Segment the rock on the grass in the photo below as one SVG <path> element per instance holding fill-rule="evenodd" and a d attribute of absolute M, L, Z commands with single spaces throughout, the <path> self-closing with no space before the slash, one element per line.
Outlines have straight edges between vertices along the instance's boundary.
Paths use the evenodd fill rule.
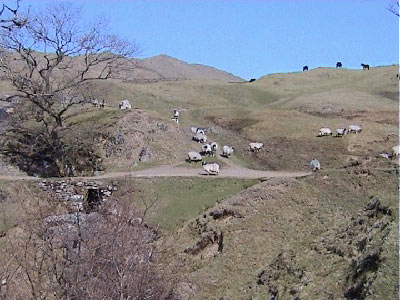
<path fill-rule="evenodd" d="M 142 162 L 146 162 L 150 160 L 153 156 L 152 150 L 147 147 L 143 147 L 139 155 L 139 161 Z"/>

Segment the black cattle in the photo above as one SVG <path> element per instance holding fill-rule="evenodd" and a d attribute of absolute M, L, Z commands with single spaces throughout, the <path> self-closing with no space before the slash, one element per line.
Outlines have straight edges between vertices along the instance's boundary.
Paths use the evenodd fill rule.
<path fill-rule="evenodd" d="M 253 78 L 249 80 L 249 82 L 253 82 L 257 80 L 254 78 Z"/>
<path fill-rule="evenodd" d="M 365 69 L 369 70 L 369 65 L 368 64 L 364 64 L 362 63 L 361 65 L 363 69 L 363 70 L 367 70 Z"/>
<path fill-rule="evenodd" d="M 336 64 L 336 68 L 341 68 L 342 67 L 342 63 L 341 62 L 337 62 Z"/>
<path fill-rule="evenodd" d="M 303 66 L 303 72 L 306 71 L 308 71 L 308 66 Z"/>

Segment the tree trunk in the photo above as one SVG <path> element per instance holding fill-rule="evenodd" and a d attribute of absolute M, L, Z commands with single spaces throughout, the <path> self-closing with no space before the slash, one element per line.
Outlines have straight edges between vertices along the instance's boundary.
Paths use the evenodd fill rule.
<path fill-rule="evenodd" d="M 62 119 L 61 115 L 58 115 L 55 117 L 56 123 L 59 127 L 63 127 Z"/>

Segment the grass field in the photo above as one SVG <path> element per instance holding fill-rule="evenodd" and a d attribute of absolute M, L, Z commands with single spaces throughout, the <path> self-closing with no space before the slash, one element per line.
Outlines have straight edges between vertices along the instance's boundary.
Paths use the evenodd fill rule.
<path fill-rule="evenodd" d="M 327 167 L 339 167 L 346 162 L 339 158 L 343 155 L 363 157 L 369 156 L 372 152 L 387 151 L 397 143 L 397 105 L 398 82 L 396 78 L 397 66 L 373 68 L 369 71 L 327 68 L 314 69 L 304 73 L 276 74 L 266 76 L 252 83 L 197 82 L 193 81 L 164 82 L 144 84 L 123 83 L 115 80 L 104 82 L 97 88 L 99 93 L 104 89 L 108 90 L 108 104 L 116 109 L 120 99 L 128 98 L 132 103 L 133 107 L 145 110 L 149 117 L 149 121 L 162 122 L 175 126 L 170 119 L 172 110 L 177 107 L 181 112 L 181 119 L 176 133 L 166 140 L 174 138 L 174 143 L 168 145 L 163 141 L 144 142 L 165 153 L 157 158 L 159 164 L 170 162 L 178 163 L 184 160 L 188 151 L 196 150 L 196 144 L 191 144 L 188 128 L 194 126 L 216 128 L 216 133 L 210 134 L 209 139 L 217 141 L 221 145 L 226 144 L 236 146 L 235 159 L 239 164 L 259 169 L 275 170 L 280 169 L 294 170 L 304 168 L 313 156 L 320 158 Z M 358 123 L 365 129 L 362 136 L 349 135 L 342 139 L 316 137 L 320 127 L 326 126 L 333 129 Z M 106 113 L 94 110 L 92 117 L 89 112 L 78 118 L 98 118 L 101 124 L 110 124 L 119 117 L 114 109 Z M 246 150 L 250 141 L 264 142 L 266 151 L 257 155 L 250 155 Z M 383 143 L 376 143 L 378 137 L 389 140 Z M 177 141 L 183 145 L 172 149 Z"/>
<path fill-rule="evenodd" d="M 355 176 L 352 169 L 350 172 L 324 172 L 318 175 L 295 181 L 275 180 L 259 184 L 217 206 L 231 207 L 245 215 L 244 219 L 228 219 L 224 221 L 208 220 L 209 226 L 224 231 L 224 253 L 215 257 L 185 256 L 185 267 L 179 270 L 190 277 L 190 282 L 196 283 L 196 292 L 192 299 L 213 299 L 224 296 L 230 299 L 268 299 L 268 289 L 256 284 L 257 275 L 282 251 L 293 251 L 296 256 L 297 267 L 306 271 L 307 282 L 302 291 L 302 299 L 323 299 L 330 294 L 335 299 L 340 299 L 343 294 L 344 282 L 349 262 L 347 257 L 342 257 L 325 252 L 319 253 L 312 250 L 314 245 L 319 245 L 322 237 L 350 223 L 351 217 L 357 216 L 372 196 L 380 198 L 383 204 L 396 209 L 397 205 L 397 181 L 395 172 L 376 172 L 368 178 L 364 176 Z M 373 284 L 374 293 L 371 299 L 386 298 L 397 293 L 396 267 L 398 263 L 397 252 L 397 231 L 396 222 L 392 222 L 390 235 L 386 237 L 382 254 L 383 263 L 378 274 L 386 275 Z M 183 231 L 169 240 L 167 245 L 175 248 L 172 255 L 179 256 L 185 247 L 192 245 L 199 238 L 186 226 Z M 293 278 L 279 278 L 282 285 L 291 286 Z M 397 219 L 397 211 L 394 217 Z"/>
<path fill-rule="evenodd" d="M 134 168 L 141 169 L 163 164 L 169 164 L 201 169 L 200 164 L 189 164 L 185 162 L 189 150 L 200 150 L 200 144 L 191 141 L 190 125 L 210 128 L 209 140 L 236 147 L 230 160 L 236 164 L 256 169 L 306 171 L 312 157 L 321 161 L 322 171 L 303 179 L 272 179 L 264 181 L 215 178 L 177 178 L 129 179 L 119 180 L 119 188 L 115 196 L 134 205 L 143 211 L 155 200 L 154 204 L 146 213 L 145 220 L 160 228 L 162 237 L 158 242 L 162 252 L 162 261 L 182 286 L 180 290 L 183 299 L 269 299 L 267 287 L 256 283 L 259 272 L 266 269 L 282 251 L 293 251 L 295 255 L 294 267 L 303 270 L 305 275 L 301 283 L 289 272 L 276 279 L 276 285 L 297 291 L 278 299 L 293 299 L 297 294 L 302 299 L 341 299 L 349 284 L 346 280 L 350 263 L 374 248 L 379 248 L 381 259 L 378 270 L 367 272 L 370 293 L 364 299 L 394 299 L 398 289 L 397 275 L 398 255 L 398 161 L 379 157 L 380 152 L 390 152 L 392 147 L 398 144 L 398 66 L 372 67 L 370 71 L 324 68 L 313 69 L 308 72 L 267 75 L 252 83 L 201 82 L 189 80 L 140 84 L 109 80 L 93 86 L 93 95 L 107 98 L 108 107 L 102 110 L 88 106 L 71 112 L 70 124 L 81 130 L 89 130 L 95 127 L 105 131 L 125 133 L 126 140 L 120 156 L 104 157 L 105 171 L 132 171 L 142 148 L 149 147 L 154 154 L 148 162 L 141 162 Z M 343 228 L 348 228 L 363 215 L 366 204 L 375 197 L 393 211 L 392 219 L 382 231 L 377 230 L 386 219 L 378 219 L 374 225 L 361 227 L 351 244 L 344 243 L 348 238 L 343 233 Z M 214 255 L 211 246 L 197 255 L 184 254 L 184 250 L 198 242 L 201 236 L 194 228 L 198 218 L 209 229 L 224 231 L 224 254 Z M 25 201 L 22 192 L 8 202 L 0 202 L 3 213 L 0 225 L 0 233 L 15 225 L 18 219 L 18 201 Z M 320 127 L 329 127 L 333 129 L 358 123 L 363 129 L 361 134 L 349 134 L 341 138 L 316 136 Z M 211 210 L 227 208 L 239 213 L 241 217 L 230 217 L 214 220 L 208 215 Z M 359 238 L 365 235 L 369 238 L 368 249 L 360 254 L 352 248 Z M 261 141 L 266 145 L 260 153 L 247 152 L 248 142 Z M 118 111 L 118 101 L 126 98 L 130 100 L 134 109 L 128 112 Z M 324 242 L 342 246 L 345 254 L 341 256 L 328 251 Z M 176 124 L 170 119 L 173 108 L 178 108 L 181 113 L 180 123 Z M 12 188 L 2 185 L 1 190 Z"/>
<path fill-rule="evenodd" d="M 148 211 L 148 220 L 155 226 L 160 225 L 162 229 L 172 233 L 184 225 L 188 221 L 207 209 L 224 200 L 259 182 L 256 180 L 245 180 L 214 178 L 171 178 L 138 179 L 126 180 L 121 182 L 121 189 L 116 196 L 120 194 L 124 195 L 123 197 L 133 203 L 141 209 L 143 209 L 155 200 L 154 206 Z"/>

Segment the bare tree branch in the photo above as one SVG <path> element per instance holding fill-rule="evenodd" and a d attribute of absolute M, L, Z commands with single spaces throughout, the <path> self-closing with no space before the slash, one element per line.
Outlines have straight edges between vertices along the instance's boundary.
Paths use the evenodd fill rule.
<path fill-rule="evenodd" d="M 396 15 L 396 16 L 400 16 L 399 13 L 399 1 L 397 0 L 391 0 L 387 9 L 392 13 Z"/>
<path fill-rule="evenodd" d="M 155 235 L 151 228 L 133 220 L 138 219 L 139 214 L 134 210 L 113 200 L 99 211 L 88 215 L 81 212 L 62 216 L 54 221 L 53 215 L 49 217 L 36 213 L 20 225 L 20 233 L 12 239 L 8 239 L 7 250 L 4 254 L 15 268 L 7 269 L 0 265 L 0 272 L 10 279 L 7 283 L 6 299 L 120 299 L 124 300 L 133 299 L 139 299 L 160 300 L 169 298 L 172 286 L 167 277 L 161 273 L 156 261 Z"/>
<path fill-rule="evenodd" d="M 142 219 L 140 223 L 142 224 L 145 220 L 145 218 L 150 210 L 151 210 L 153 206 L 157 203 L 159 199 L 159 195 L 157 194 L 155 195 L 157 196 L 152 199 L 148 200 L 145 200 L 144 193 L 142 193 L 141 196 L 142 203 L 144 207 L 142 214 L 143 215 Z"/>
<path fill-rule="evenodd" d="M 16 8 L 11 8 L 11 7 L 3 3 L 1 6 L 0 13 L 0 27 L 4 29 L 10 30 L 14 27 L 21 27 L 25 25 L 26 23 L 26 18 L 19 17 L 18 14 L 20 0 L 16 0 L 15 7 Z"/>

